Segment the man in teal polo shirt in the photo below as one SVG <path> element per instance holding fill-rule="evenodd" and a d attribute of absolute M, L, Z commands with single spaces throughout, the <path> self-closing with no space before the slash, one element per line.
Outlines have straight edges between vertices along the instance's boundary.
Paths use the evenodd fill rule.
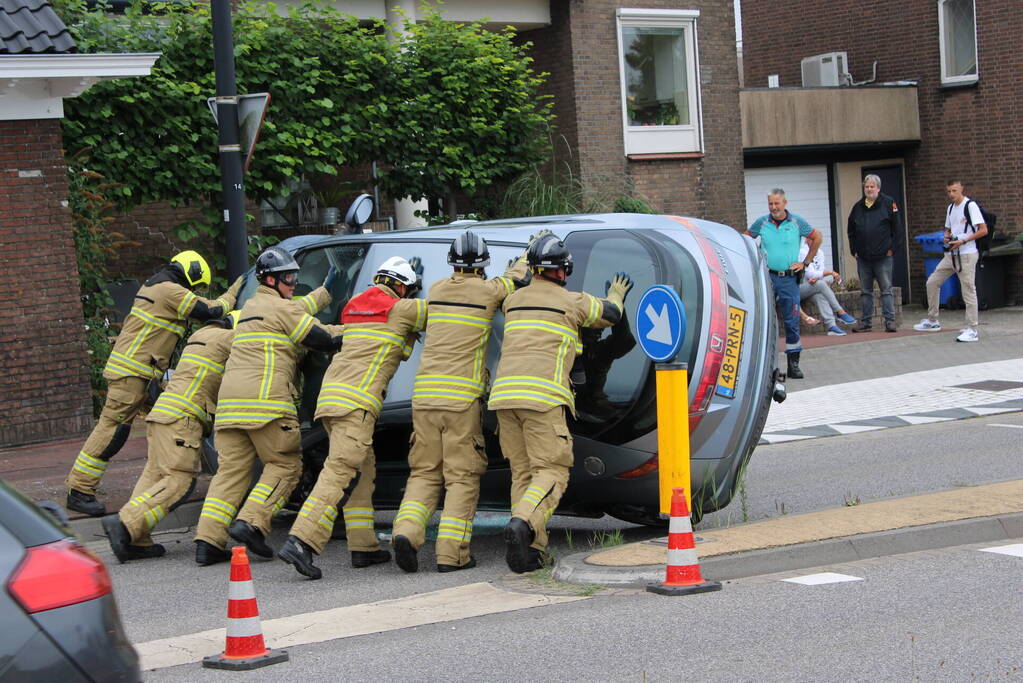
<path fill-rule="evenodd" d="M 787 211 L 784 189 L 774 188 L 768 195 L 769 214 L 759 217 L 749 228 L 747 234 L 761 239 L 761 249 L 765 255 L 777 303 L 783 316 L 786 341 L 787 377 L 798 379 L 805 377 L 799 366 L 801 349 L 799 322 L 799 306 L 800 302 L 799 285 L 800 274 L 813 259 L 822 241 L 821 234 L 810 226 L 805 219 Z M 804 260 L 799 259 L 801 243 L 805 237 L 810 248 Z"/>

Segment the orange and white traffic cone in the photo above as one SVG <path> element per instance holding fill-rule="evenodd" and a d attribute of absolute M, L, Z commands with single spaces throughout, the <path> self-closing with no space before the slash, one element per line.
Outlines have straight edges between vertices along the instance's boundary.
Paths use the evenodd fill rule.
<path fill-rule="evenodd" d="M 249 562 L 245 546 L 235 546 L 232 550 L 228 603 L 228 620 L 225 649 L 222 654 L 209 656 L 203 659 L 203 667 L 236 670 L 249 670 L 285 661 L 289 658 L 286 650 L 270 650 L 265 647 Z"/>
<path fill-rule="evenodd" d="M 671 504 L 666 571 L 666 577 L 664 583 L 647 586 L 647 591 L 663 595 L 684 595 L 721 590 L 721 583 L 714 581 L 703 581 L 700 570 L 684 488 L 674 488 Z"/>

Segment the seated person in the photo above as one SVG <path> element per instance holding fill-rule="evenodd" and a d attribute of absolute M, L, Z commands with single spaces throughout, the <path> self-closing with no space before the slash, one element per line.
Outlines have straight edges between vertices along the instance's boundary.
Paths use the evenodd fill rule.
<path fill-rule="evenodd" d="M 847 333 L 837 326 L 836 319 L 847 324 L 854 324 L 857 320 L 851 316 L 840 306 L 834 293 L 830 287 L 827 278 L 832 277 L 837 284 L 842 282 L 841 276 L 837 271 L 824 269 L 820 249 L 807 267 L 799 288 L 801 302 L 811 300 L 815 305 L 823 321 L 829 336 L 843 336 Z M 804 240 L 799 256 L 800 260 L 804 260 L 808 252 L 808 246 Z M 817 320 L 804 315 L 801 310 L 801 315 L 807 324 L 815 324 Z"/>

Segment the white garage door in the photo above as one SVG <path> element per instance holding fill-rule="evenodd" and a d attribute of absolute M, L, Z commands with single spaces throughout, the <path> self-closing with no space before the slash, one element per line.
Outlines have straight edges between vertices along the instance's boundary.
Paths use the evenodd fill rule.
<path fill-rule="evenodd" d="M 826 270 L 832 268 L 832 228 L 830 216 L 830 200 L 828 192 L 827 169 L 825 165 L 795 166 L 749 169 L 745 170 L 745 187 L 748 225 L 767 212 L 767 194 L 771 189 L 780 188 L 785 190 L 789 211 L 803 217 L 823 235 L 823 242 L 820 249 Z"/>

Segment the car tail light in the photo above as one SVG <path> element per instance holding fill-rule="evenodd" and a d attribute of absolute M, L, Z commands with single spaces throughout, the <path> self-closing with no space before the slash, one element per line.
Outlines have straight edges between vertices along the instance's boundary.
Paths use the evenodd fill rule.
<path fill-rule="evenodd" d="M 25 556 L 8 581 L 8 592 L 29 613 L 35 613 L 91 600 L 111 593 L 112 588 L 109 576 L 104 565 L 91 551 L 69 540 L 64 540 L 28 548 Z"/>
<path fill-rule="evenodd" d="M 724 357 L 727 337 L 727 282 L 717 254 L 698 226 L 686 219 L 678 217 L 672 217 L 690 230 L 700 247 L 709 270 L 710 300 L 708 339 L 705 348 L 703 365 L 698 376 L 692 376 L 698 382 L 689 407 L 689 424 L 690 434 L 694 431 L 705 414 L 713 396 Z"/>

